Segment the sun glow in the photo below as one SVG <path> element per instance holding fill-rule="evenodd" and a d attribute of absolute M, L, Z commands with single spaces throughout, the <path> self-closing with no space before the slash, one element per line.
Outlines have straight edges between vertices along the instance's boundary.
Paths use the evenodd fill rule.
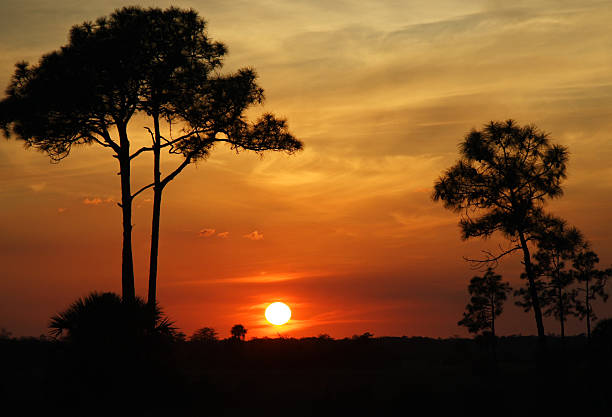
<path fill-rule="evenodd" d="M 291 311 L 289 307 L 285 304 L 281 302 L 274 302 L 267 307 L 265 311 L 265 316 L 268 321 L 272 324 L 277 325 L 281 325 L 287 323 L 291 317 Z"/>

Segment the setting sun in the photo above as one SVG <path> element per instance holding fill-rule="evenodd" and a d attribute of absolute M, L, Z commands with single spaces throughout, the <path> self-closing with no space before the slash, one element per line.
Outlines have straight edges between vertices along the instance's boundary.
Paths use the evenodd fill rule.
<path fill-rule="evenodd" d="M 265 316 L 268 321 L 272 324 L 277 325 L 281 325 L 287 323 L 291 317 L 291 311 L 289 307 L 285 304 L 281 302 L 274 302 L 267 307 L 265 312 Z"/>

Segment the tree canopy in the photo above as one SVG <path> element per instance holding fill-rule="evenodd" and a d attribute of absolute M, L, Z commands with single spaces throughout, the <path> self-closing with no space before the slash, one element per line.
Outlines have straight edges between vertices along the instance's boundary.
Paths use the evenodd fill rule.
<path fill-rule="evenodd" d="M 7 136 L 15 136 L 28 146 L 44 152 L 55 162 L 67 157 L 74 146 L 94 143 L 110 149 L 119 163 L 121 184 L 121 206 L 123 214 L 122 286 L 124 298 L 135 298 L 131 235 L 132 229 L 132 200 L 148 188 L 155 188 L 149 303 L 155 306 L 155 283 L 161 190 L 191 163 L 206 158 L 216 142 L 227 142 L 235 150 L 250 150 L 258 152 L 273 150 L 291 153 L 301 149 L 303 144 L 289 133 L 286 121 L 267 113 L 251 123 L 244 113 L 250 106 L 264 101 L 263 90 L 257 85 L 255 70 L 245 67 L 229 74 L 218 74 L 227 50 L 223 44 L 211 40 L 207 34 L 205 21 L 193 10 L 125 7 L 95 21 L 75 25 L 70 31 L 68 44 L 42 57 L 38 64 L 18 63 L 4 98 L 0 103 L 0 126 Z M 127 126 L 137 112 L 153 118 L 152 144 L 132 151 Z M 131 178 L 131 161 L 143 153 L 152 151 L 154 155 L 154 176 L 153 181 L 132 191 Z M 184 156 L 179 165 L 162 178 L 159 168 L 161 149 Z M 170 134 L 162 134 L 159 122 L 166 122 Z M 179 124 L 178 136 L 172 136 L 172 124 Z"/>

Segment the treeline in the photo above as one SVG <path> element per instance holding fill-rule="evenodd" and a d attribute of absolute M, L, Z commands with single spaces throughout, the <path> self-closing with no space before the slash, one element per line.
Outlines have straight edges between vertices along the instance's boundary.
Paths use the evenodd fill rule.
<path fill-rule="evenodd" d="M 612 369 L 611 350 L 595 335 L 589 344 L 585 337 L 568 336 L 562 345 L 560 338 L 549 338 L 549 349 L 546 363 L 535 359 L 537 337 L 513 336 L 500 338 L 496 359 L 491 355 L 486 337 L 439 339 L 416 337 L 354 337 L 335 340 L 328 337 L 254 339 L 243 341 L 231 337 L 210 343 L 162 339 L 134 348 L 124 342 L 116 349 L 97 344 L 77 347 L 69 341 L 25 339 L 0 339 L 0 397 L 6 409 L 22 410 L 24 414 L 53 411 L 65 415 L 207 415 L 215 416 L 279 415 L 291 410 L 291 415 L 302 416 L 350 414 L 370 415 L 427 410 L 434 414 L 442 412 L 463 415 L 490 415 L 490 410 L 505 404 L 495 415 L 515 415 L 525 410 L 546 415 L 558 413 L 605 415 L 611 405 L 608 377 Z"/>

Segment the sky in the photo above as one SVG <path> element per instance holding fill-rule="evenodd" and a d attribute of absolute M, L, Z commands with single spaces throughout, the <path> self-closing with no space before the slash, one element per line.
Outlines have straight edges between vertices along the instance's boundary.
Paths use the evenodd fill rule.
<path fill-rule="evenodd" d="M 546 207 L 583 231 L 606 268 L 612 264 L 612 96 L 612 8 L 609 1 L 499 1 L 273 0 L 156 2 L 4 0 L 0 3 L 0 86 L 8 85 L 16 61 L 33 61 L 65 44 L 70 27 L 128 5 L 193 8 L 208 21 L 209 36 L 228 45 L 223 73 L 247 66 L 255 69 L 266 95 L 266 103 L 251 110 L 252 117 L 267 111 L 286 118 L 293 134 L 304 142 L 304 150 L 294 155 L 237 153 L 219 145 L 208 160 L 189 167 L 165 189 L 161 220 L 158 296 L 162 308 L 188 336 L 198 327 L 213 327 L 225 338 L 234 324 L 241 323 L 248 329 L 247 337 L 305 337 L 325 333 L 338 338 L 369 332 L 377 336 L 468 336 L 457 323 L 468 300 L 467 283 L 476 274 L 463 259 L 497 247 L 500 241 L 461 241 L 456 215 L 430 199 L 434 180 L 458 159 L 458 145 L 466 133 L 492 120 L 516 119 L 519 124 L 534 124 L 550 134 L 552 141 L 569 147 L 570 158 L 564 196 Z M 49 317 L 91 291 L 120 291 L 121 220 L 118 167 L 110 152 L 99 146 L 79 147 L 58 164 L 15 140 L 0 138 L 0 325 L 18 336 L 46 334 Z M 137 294 L 146 297 L 152 197 L 147 191 L 135 200 L 133 236 Z M 495 327 L 500 334 L 535 334 L 534 317 L 515 306 L 511 297 Z M 292 320 L 279 328 L 266 323 L 263 313 L 266 304 L 284 300 L 293 310 Z M 151 157 L 145 154 L 134 161 L 133 190 L 151 182 Z M 522 265 L 517 255 L 502 261 L 497 271 L 517 289 Z M 129 125 L 133 145 L 146 144 L 148 120 L 139 116 Z M 612 317 L 612 302 L 595 306 L 599 317 Z M 570 319 L 569 334 L 584 332 L 584 323 Z M 180 160 L 166 157 L 161 170 L 171 170 Z M 546 320 L 546 332 L 559 332 L 557 322 Z"/>

